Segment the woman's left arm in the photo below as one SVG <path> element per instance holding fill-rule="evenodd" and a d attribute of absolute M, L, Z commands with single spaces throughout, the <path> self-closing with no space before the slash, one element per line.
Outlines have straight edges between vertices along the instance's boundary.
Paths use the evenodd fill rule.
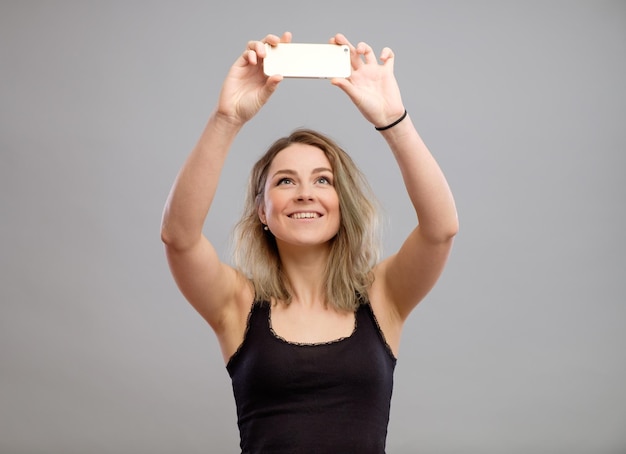
<path fill-rule="evenodd" d="M 398 252 L 379 264 L 376 270 L 376 278 L 382 286 L 386 301 L 390 304 L 401 320 L 405 320 L 411 311 L 433 287 L 444 269 L 454 237 L 458 230 L 458 220 L 454 199 L 443 172 L 419 135 L 405 109 L 393 71 L 394 55 L 389 47 L 382 50 L 379 63 L 370 46 L 361 42 L 354 48 L 343 35 L 337 35 L 330 41 L 339 44 L 348 44 L 352 51 L 352 75 L 347 79 L 333 79 L 332 83 L 345 91 L 366 119 L 378 129 L 388 144 L 398 164 L 409 196 L 417 216 L 418 224 L 405 241 Z M 401 118 L 399 122 L 385 129 L 380 130 Z"/>
<path fill-rule="evenodd" d="M 443 172 L 413 126 L 409 116 L 402 121 L 381 133 L 389 145 L 399 166 L 410 199 L 417 215 L 418 224 L 405 241 L 398 252 L 380 264 L 377 273 L 384 284 L 387 300 L 393 304 L 401 320 L 405 320 L 411 311 L 426 295 L 432 288 L 442 273 L 450 251 L 454 237 L 458 230 L 458 220 L 454 199 Z"/>

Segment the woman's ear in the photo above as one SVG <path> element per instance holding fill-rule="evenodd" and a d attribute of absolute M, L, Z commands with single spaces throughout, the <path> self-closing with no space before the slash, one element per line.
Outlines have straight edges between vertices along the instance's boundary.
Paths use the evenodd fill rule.
<path fill-rule="evenodd" d="M 258 207 L 257 212 L 260 222 L 265 225 L 267 224 L 266 220 L 266 216 L 264 204 L 262 202 Z"/>

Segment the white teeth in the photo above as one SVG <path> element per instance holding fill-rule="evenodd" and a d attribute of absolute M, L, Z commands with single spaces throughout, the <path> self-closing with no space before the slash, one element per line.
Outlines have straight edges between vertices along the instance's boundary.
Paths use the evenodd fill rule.
<path fill-rule="evenodd" d="M 315 218 L 319 217 L 317 213 L 309 212 L 305 213 L 295 213 L 290 216 L 294 219 L 308 219 Z"/>

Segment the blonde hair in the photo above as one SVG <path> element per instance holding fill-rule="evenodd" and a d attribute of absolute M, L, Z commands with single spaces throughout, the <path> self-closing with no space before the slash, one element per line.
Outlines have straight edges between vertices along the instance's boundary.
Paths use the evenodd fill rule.
<path fill-rule="evenodd" d="M 379 218 L 377 202 L 364 176 L 348 154 L 330 138 L 310 129 L 297 129 L 288 136 L 275 141 L 253 167 L 250 176 L 242 216 L 234 230 L 234 247 L 233 256 L 235 264 L 253 283 L 256 301 L 278 300 L 288 304 L 291 300 L 288 281 L 282 270 L 275 239 L 270 231 L 265 231 L 258 215 L 258 209 L 263 202 L 264 190 L 270 165 L 277 154 L 290 145 L 296 143 L 315 146 L 323 151 L 331 164 L 334 176 L 334 186 L 338 195 L 340 210 L 340 225 L 338 233 L 331 241 L 331 251 L 324 275 L 326 280 L 326 303 L 340 310 L 354 310 L 362 301 L 367 300 L 367 290 L 373 280 L 372 269 L 380 257 L 380 245 Z"/>

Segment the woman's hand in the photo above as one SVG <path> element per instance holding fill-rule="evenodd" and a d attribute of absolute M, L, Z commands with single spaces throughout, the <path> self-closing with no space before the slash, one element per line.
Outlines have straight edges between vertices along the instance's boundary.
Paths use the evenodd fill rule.
<path fill-rule="evenodd" d="M 281 75 L 266 76 L 263 71 L 263 60 L 266 55 L 265 43 L 275 45 L 281 42 L 290 42 L 292 37 L 290 32 L 286 32 L 280 37 L 271 34 L 259 41 L 249 41 L 244 52 L 239 57 L 231 67 L 223 83 L 218 102 L 217 113 L 237 124 L 243 124 L 252 118 L 268 100 L 282 79 Z"/>
<path fill-rule="evenodd" d="M 331 44 L 346 45 L 350 46 L 352 71 L 350 78 L 335 78 L 331 80 L 332 84 L 339 87 L 347 94 L 364 117 L 375 126 L 385 126 L 400 118 L 405 110 L 398 85 L 394 75 L 394 55 L 392 50 L 386 46 L 380 53 L 380 65 L 371 47 L 361 41 L 355 48 L 343 34 L 338 34 L 329 40 Z"/>

